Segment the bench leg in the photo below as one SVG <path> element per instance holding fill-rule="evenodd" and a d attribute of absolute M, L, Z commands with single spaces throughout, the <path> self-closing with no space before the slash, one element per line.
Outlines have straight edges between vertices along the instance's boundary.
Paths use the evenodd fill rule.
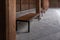
<path fill-rule="evenodd" d="M 39 14 L 38 19 L 38 21 L 41 19 Z"/>
<path fill-rule="evenodd" d="M 28 21 L 28 32 L 30 32 L 30 21 Z"/>
<path fill-rule="evenodd" d="M 28 34 L 30 31 L 30 21 L 28 21 Z M 17 20 L 16 23 L 16 32 L 18 30 L 17 27 Z"/>
<path fill-rule="evenodd" d="M 16 32 L 17 30 L 17 20 L 16 22 Z"/>

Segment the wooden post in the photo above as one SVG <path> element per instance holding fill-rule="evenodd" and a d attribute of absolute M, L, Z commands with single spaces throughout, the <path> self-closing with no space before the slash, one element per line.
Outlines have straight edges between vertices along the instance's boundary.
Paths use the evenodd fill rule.
<path fill-rule="evenodd" d="M 36 13 L 40 13 L 41 9 L 40 11 L 41 7 L 41 0 L 36 0 Z"/>
<path fill-rule="evenodd" d="M 42 0 L 43 2 L 43 8 L 42 6 L 43 10 L 47 10 L 49 7 L 49 0 Z"/>
<path fill-rule="evenodd" d="M 6 0 L 6 40 L 16 40 L 16 0 Z"/>
<path fill-rule="evenodd" d="M 36 13 L 39 14 L 40 14 L 41 11 L 41 0 L 36 0 Z M 36 18 L 38 18 L 38 20 L 42 19 L 40 17 L 40 15 Z"/>

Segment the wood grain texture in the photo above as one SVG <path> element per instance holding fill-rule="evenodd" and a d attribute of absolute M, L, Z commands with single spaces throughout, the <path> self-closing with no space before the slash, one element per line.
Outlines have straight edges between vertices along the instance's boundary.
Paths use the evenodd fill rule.
<path fill-rule="evenodd" d="M 43 4 L 42 8 L 45 10 L 47 10 L 49 7 L 49 0 L 42 0 L 43 2 L 42 6 Z"/>
<path fill-rule="evenodd" d="M 41 14 L 35 14 L 37 13 L 33 14 L 35 13 L 31 13 L 27 14 L 16 19 L 18 20 L 25 21 L 29 21 L 35 18 Z"/>
<path fill-rule="evenodd" d="M 28 21 L 32 19 L 35 15 L 34 13 L 31 13 L 27 14 L 16 19 L 19 20 Z"/>
<path fill-rule="evenodd" d="M 49 0 L 50 6 L 48 7 L 53 8 L 59 8 L 59 0 Z"/>
<path fill-rule="evenodd" d="M 41 7 L 41 0 L 36 0 L 36 13 L 40 13 L 41 9 L 40 11 Z"/>
<path fill-rule="evenodd" d="M 16 0 L 16 5 L 17 9 L 16 7 L 17 11 L 16 9 L 17 12 L 27 10 L 31 9 L 36 8 L 36 0 Z"/>
<path fill-rule="evenodd" d="M 6 0 L 6 40 L 16 40 L 16 0 Z"/>
<path fill-rule="evenodd" d="M 28 10 L 28 1 L 30 0 L 21 0 L 21 11 Z"/>
<path fill-rule="evenodd" d="M 16 12 L 19 12 L 21 9 L 21 0 L 16 0 Z"/>

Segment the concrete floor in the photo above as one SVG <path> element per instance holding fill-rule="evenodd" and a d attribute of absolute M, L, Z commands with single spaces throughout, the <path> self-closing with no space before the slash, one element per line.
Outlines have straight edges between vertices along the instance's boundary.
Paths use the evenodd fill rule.
<path fill-rule="evenodd" d="M 16 40 L 60 40 L 60 12 L 59 14 L 60 10 L 59 12 L 60 9 L 48 9 L 46 13 L 45 15 L 44 13 L 44 15 L 40 21 L 39 21 L 35 19 L 33 19 L 35 20 L 31 22 L 30 27 L 30 33 L 17 33 L 16 38 Z M 27 26 L 26 23 L 25 25 Z M 27 27 L 26 26 L 26 28 L 27 28 Z M 20 31 L 20 30 L 19 29 L 19 31 Z"/>

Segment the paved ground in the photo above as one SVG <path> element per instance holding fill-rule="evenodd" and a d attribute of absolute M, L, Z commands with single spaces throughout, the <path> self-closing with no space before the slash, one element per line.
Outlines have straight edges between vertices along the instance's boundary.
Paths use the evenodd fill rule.
<path fill-rule="evenodd" d="M 58 9 L 47 9 L 49 10 L 45 13 L 47 14 L 44 14 L 44 18 L 43 16 L 42 19 L 39 21 L 38 22 L 35 18 L 34 21 L 32 21 L 30 25 L 31 25 L 30 29 L 30 33 L 18 33 L 16 36 L 16 40 L 60 40 L 60 14 L 59 16 L 60 12 L 59 14 Z M 23 25 L 27 26 L 26 22 L 25 24 L 22 23 L 19 25 L 23 26 L 21 25 L 24 24 Z M 24 32 L 26 30 L 25 28 Z M 27 28 L 28 27 L 26 27 L 26 28 Z M 19 29 L 19 31 L 20 31 L 20 30 Z"/>

